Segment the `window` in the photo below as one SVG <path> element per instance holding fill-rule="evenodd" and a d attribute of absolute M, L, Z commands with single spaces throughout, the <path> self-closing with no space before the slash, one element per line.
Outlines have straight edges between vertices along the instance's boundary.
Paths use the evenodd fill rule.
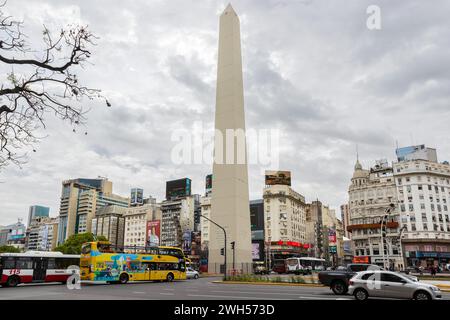
<path fill-rule="evenodd" d="M 367 274 L 363 274 L 361 277 L 361 280 L 370 280 L 368 279 L 374 276 L 374 273 L 365 273 Z"/>
<path fill-rule="evenodd" d="M 3 258 L 3 268 L 6 269 L 14 269 L 15 267 L 15 258 L 13 257 L 5 257 L 7 258 Z"/>
<path fill-rule="evenodd" d="M 385 273 L 381 273 L 381 281 L 386 282 L 390 282 L 401 283 L 405 281 L 401 278 L 393 274 Z"/>
<path fill-rule="evenodd" d="M 16 262 L 16 269 L 33 269 L 33 263 L 31 258 L 18 258 Z"/>
<path fill-rule="evenodd" d="M 56 265 L 55 258 L 49 258 L 47 264 L 47 269 L 56 269 Z"/>

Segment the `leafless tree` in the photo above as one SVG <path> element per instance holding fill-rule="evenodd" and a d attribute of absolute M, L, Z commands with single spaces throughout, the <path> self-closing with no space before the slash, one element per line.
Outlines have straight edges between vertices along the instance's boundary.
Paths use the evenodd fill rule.
<path fill-rule="evenodd" d="M 74 128 L 85 123 L 85 115 L 88 110 L 83 109 L 82 103 L 83 99 L 103 99 L 109 108 L 111 104 L 101 95 L 100 90 L 86 87 L 79 83 L 76 72 L 86 64 L 91 55 L 90 48 L 95 45 L 96 37 L 84 26 L 74 25 L 61 29 L 55 36 L 43 25 L 43 49 L 33 51 L 26 41 L 27 37 L 22 33 L 23 27 L 23 22 L 15 20 L 4 13 L 5 2 L 0 5 L 0 65 L 2 69 L 6 67 L 8 71 L 2 75 L 2 81 L 0 89 L 0 170 L 11 162 L 20 166 L 27 160 L 27 149 L 35 151 L 33 146 L 43 137 L 36 137 L 36 131 L 40 128 L 45 128 L 44 116 L 49 113 L 69 123 Z"/>

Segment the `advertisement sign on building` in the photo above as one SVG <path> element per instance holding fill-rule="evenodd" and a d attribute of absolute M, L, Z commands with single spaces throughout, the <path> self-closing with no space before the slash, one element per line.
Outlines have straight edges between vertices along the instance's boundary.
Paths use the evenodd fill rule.
<path fill-rule="evenodd" d="M 211 193 L 212 189 L 212 174 L 210 174 L 206 176 L 205 185 L 205 189 L 206 195 L 209 195 Z"/>
<path fill-rule="evenodd" d="M 152 221 L 148 221 L 147 224 L 147 245 L 150 246 L 159 246 L 160 244 L 160 221 L 158 220 L 154 220 Z"/>
<path fill-rule="evenodd" d="M 265 174 L 265 185 L 286 185 L 291 186 L 291 172 L 289 171 L 266 171 Z"/>
<path fill-rule="evenodd" d="M 329 228 L 328 231 L 328 239 L 330 243 L 335 243 L 336 241 L 336 230 L 333 228 Z"/>
<path fill-rule="evenodd" d="M 191 194 L 191 180 L 188 178 L 184 178 L 182 179 L 174 180 L 166 182 L 166 199 L 168 199 L 186 196 L 190 196 Z"/>
<path fill-rule="evenodd" d="M 182 240 L 183 240 L 182 245 L 182 249 L 185 255 L 190 255 L 191 253 L 192 236 L 192 232 L 190 231 L 185 231 L 184 233 L 183 231 Z"/>
<path fill-rule="evenodd" d="M 257 243 L 252 243 L 252 259 L 255 260 L 259 260 L 260 258 L 260 243 L 256 242 Z"/>
<path fill-rule="evenodd" d="M 134 205 L 143 204 L 143 189 L 138 188 L 134 188 L 132 189 L 131 190 L 131 197 L 130 201 L 131 205 Z"/>

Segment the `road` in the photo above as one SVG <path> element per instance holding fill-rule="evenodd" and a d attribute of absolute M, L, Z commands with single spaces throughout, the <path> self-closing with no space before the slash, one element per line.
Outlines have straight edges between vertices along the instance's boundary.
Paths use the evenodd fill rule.
<path fill-rule="evenodd" d="M 213 283 L 212 281 L 221 279 L 208 277 L 195 280 L 178 281 L 170 283 L 162 282 L 147 282 L 129 283 L 125 285 L 115 284 L 83 284 L 80 289 L 69 290 L 65 285 L 57 284 L 42 284 L 20 285 L 14 288 L 0 288 L 0 299 L 18 300 L 22 299 L 65 300 L 78 300 L 82 299 L 97 300 L 138 300 L 142 299 L 161 300 L 233 300 L 237 299 L 246 300 L 274 300 L 283 299 L 306 300 L 353 300 L 352 296 L 335 296 L 328 288 L 318 287 L 260 285 L 238 284 L 227 284 Z M 450 293 L 444 293 L 443 299 L 450 300 Z"/>

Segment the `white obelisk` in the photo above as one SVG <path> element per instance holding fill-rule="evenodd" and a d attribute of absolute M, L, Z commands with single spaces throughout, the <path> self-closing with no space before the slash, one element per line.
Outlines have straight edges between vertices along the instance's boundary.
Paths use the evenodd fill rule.
<path fill-rule="evenodd" d="M 233 268 L 233 253 L 230 243 L 235 241 L 234 268 L 247 273 L 252 272 L 252 253 L 249 202 L 248 174 L 246 153 L 244 104 L 242 66 L 239 18 L 230 3 L 220 17 L 216 102 L 215 123 L 216 134 L 215 139 L 215 160 L 213 166 L 211 209 L 211 220 L 224 227 L 227 233 L 227 273 Z M 210 223 L 210 236 L 208 261 L 209 265 L 208 271 L 219 273 L 219 266 L 225 261 L 220 251 L 224 246 L 224 235 L 222 230 Z M 227 133 L 236 134 L 236 139 L 227 139 Z M 224 138 L 221 144 L 220 138 Z"/>

